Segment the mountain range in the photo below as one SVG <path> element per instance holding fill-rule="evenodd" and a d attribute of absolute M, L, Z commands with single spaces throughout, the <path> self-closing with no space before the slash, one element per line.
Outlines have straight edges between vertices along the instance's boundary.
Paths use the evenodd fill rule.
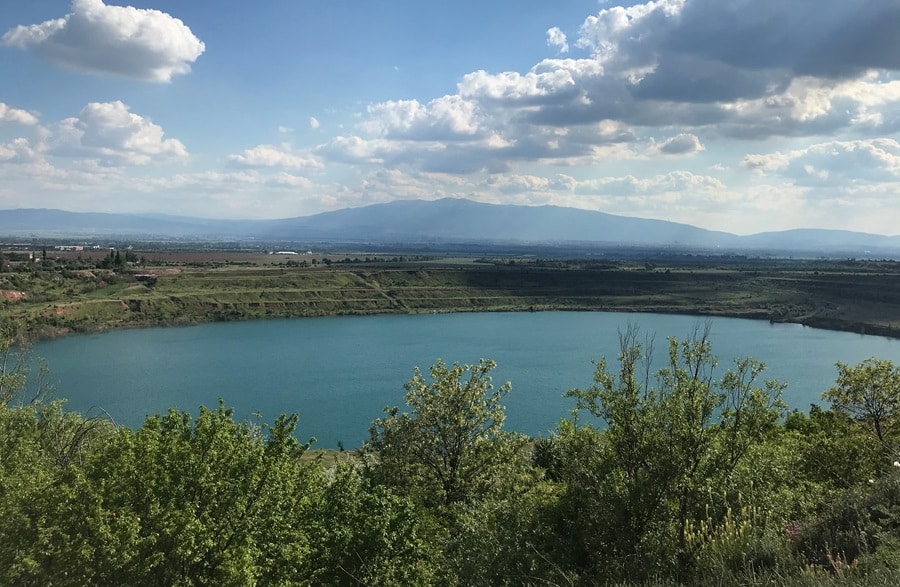
<path fill-rule="evenodd" d="M 210 240 L 242 240 L 312 242 L 428 243 L 495 244 L 560 244 L 738 251 L 788 251 L 868 257 L 900 256 L 900 237 L 836 230 L 800 229 L 743 236 L 673 222 L 612 215 L 601 212 L 554 206 L 522 206 L 486 204 L 463 199 L 446 198 L 433 201 L 403 200 L 300 217 L 275 220 L 221 220 L 153 214 L 80 213 L 43 209 L 0 210 L 0 235 L 39 238 L 158 238 Z"/>

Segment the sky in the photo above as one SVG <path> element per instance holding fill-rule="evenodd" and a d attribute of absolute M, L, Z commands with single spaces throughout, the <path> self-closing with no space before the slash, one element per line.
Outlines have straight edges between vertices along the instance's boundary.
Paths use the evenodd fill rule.
<path fill-rule="evenodd" d="M 568 206 L 628 216 L 669 220 L 741 234 L 796 228 L 827 228 L 900 235 L 900 0 L 656 0 L 651 2 L 511 0 L 269 0 L 265 2 L 157 0 L 31 0 L 2 3 L 0 28 L 0 209 L 53 208 L 75 211 L 160 213 L 217 218 L 286 218 L 403 199 L 462 197 L 487 203 Z"/>

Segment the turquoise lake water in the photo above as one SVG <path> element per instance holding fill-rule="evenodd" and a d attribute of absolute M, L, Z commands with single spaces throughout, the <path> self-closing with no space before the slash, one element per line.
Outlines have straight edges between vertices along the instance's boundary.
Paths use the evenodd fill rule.
<path fill-rule="evenodd" d="M 371 421 L 382 415 L 384 406 L 403 404 L 404 386 L 416 364 L 424 371 L 440 357 L 447 362 L 476 363 L 480 357 L 495 359 L 494 384 L 512 381 L 512 392 L 508 395 L 506 428 L 532 435 L 546 435 L 573 407 L 562 395 L 569 388 L 591 386 L 595 360 L 605 356 L 613 368 L 618 351 L 618 332 L 632 324 L 655 337 L 656 356 L 665 359 L 667 337 L 687 338 L 698 325 L 710 324 L 714 355 L 718 356 L 720 375 L 738 357 L 750 356 L 768 364 L 765 376 L 789 383 L 783 399 L 793 408 L 807 410 L 834 381 L 836 360 L 852 364 L 872 356 L 900 363 L 900 340 L 749 320 L 668 315 L 585 312 L 548 312 L 544 313 L 478 313 L 315 318 L 206 324 L 188 327 L 143 329 L 75 336 L 36 344 L 34 354 L 47 360 L 57 397 L 68 399 L 68 408 L 92 415 L 104 410 L 119 423 L 137 427 L 147 415 L 162 412 L 171 407 L 196 412 L 199 405 L 216 406 L 221 396 L 241 420 L 258 411 L 267 423 L 281 413 L 299 413 L 298 438 L 316 437 L 317 448 L 357 447 L 366 439 Z"/>

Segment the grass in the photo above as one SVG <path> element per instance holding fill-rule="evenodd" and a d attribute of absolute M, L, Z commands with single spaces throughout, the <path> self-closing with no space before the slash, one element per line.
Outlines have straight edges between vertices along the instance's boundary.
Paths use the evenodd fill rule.
<path fill-rule="evenodd" d="M 477 263 L 455 258 L 445 265 L 419 263 L 305 268 L 264 265 L 165 268 L 152 284 L 138 281 L 134 274 L 154 272 L 154 267 L 136 267 L 125 272 L 45 270 L 20 273 L 0 273 L 0 288 L 26 292 L 25 302 L 0 302 L 0 314 L 25 322 L 33 332 L 45 335 L 116 328 L 206 321 L 353 314 L 479 311 L 579 310 L 651 312 L 728 316 L 762 319 L 859 332 L 900 336 L 900 267 L 895 263 L 847 262 L 761 263 L 757 260 L 713 266 L 706 260 L 648 267 L 644 264 L 519 261 L 514 265 Z"/>

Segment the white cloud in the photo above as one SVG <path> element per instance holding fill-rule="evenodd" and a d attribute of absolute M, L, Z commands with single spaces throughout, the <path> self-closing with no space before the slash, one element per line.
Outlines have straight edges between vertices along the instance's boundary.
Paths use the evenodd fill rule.
<path fill-rule="evenodd" d="M 864 217 L 900 219 L 890 208 L 900 187 L 900 34 L 900 5 L 894 0 L 792 0 L 642 0 L 628 8 L 604 4 L 567 36 L 557 26 L 546 31 L 546 43 L 557 55 L 518 71 L 474 71 L 457 79 L 449 94 L 365 104 L 343 136 L 325 135 L 316 116 L 301 121 L 322 144 L 293 149 L 290 128 L 278 127 L 278 144 L 248 144 L 192 162 L 218 159 L 221 170 L 188 169 L 186 173 L 157 177 L 165 168 L 124 169 L 121 165 L 187 160 L 186 146 L 120 102 L 89 104 L 79 115 L 54 124 L 39 122 L 37 113 L 0 104 L 0 189 L 26 192 L 27 181 L 58 192 L 133 189 L 165 198 L 175 206 L 181 194 L 197 194 L 197 202 L 222 202 L 235 211 L 257 205 L 295 210 L 291 197 L 321 209 L 414 197 L 426 199 L 450 195 L 495 202 L 566 205 L 722 227 L 839 222 L 814 208 L 878 202 L 880 213 Z M 98 0 L 76 0 L 65 18 L 10 30 L 2 41 L 72 68 L 164 82 L 188 70 L 204 49 L 188 27 L 163 12 L 108 5 Z M 343 129 L 340 109 L 324 111 L 337 129 Z M 343 183 L 313 184 L 306 170 L 322 168 L 314 178 Z M 142 36 L 141 26 L 160 33 Z"/>
<path fill-rule="evenodd" d="M 575 187 L 575 191 L 580 194 L 593 194 L 615 196 L 648 195 L 654 195 L 679 192 L 694 193 L 700 191 L 723 192 L 727 189 L 719 179 L 708 176 L 703 176 L 684 171 L 678 171 L 645 178 L 641 178 L 630 175 L 618 177 L 608 177 L 578 182 Z"/>
<path fill-rule="evenodd" d="M 557 48 L 560 53 L 568 53 L 569 47 L 565 33 L 559 27 L 552 27 L 546 32 L 548 46 Z"/>
<path fill-rule="evenodd" d="M 314 185 L 312 181 L 305 177 L 281 172 L 272 177 L 269 181 L 275 185 L 284 187 L 309 189 L 313 187 Z"/>
<path fill-rule="evenodd" d="M 870 3 L 853 18 L 839 19 L 858 8 L 841 0 L 823 0 L 827 6 L 803 0 L 786 5 L 780 0 L 760 0 L 735 4 L 718 0 L 661 0 L 627 7 L 610 7 L 584 20 L 577 45 L 592 52 L 589 59 L 544 60 L 526 73 L 508 72 L 493 74 L 480 71 L 465 76 L 459 86 L 460 95 L 475 100 L 488 117 L 493 114 L 490 101 L 501 101 L 507 115 L 501 119 L 567 127 L 609 119 L 636 126 L 698 128 L 715 125 L 721 133 L 739 136 L 815 135 L 833 129 L 866 124 L 870 126 L 891 120 L 882 111 L 900 101 L 894 84 L 871 71 L 900 69 L 900 57 L 884 57 L 880 51 L 900 56 L 900 37 L 889 31 L 900 25 L 900 5 L 884 2 Z M 866 38 L 861 47 L 845 46 L 846 54 L 834 54 L 829 62 L 820 59 L 820 49 L 833 54 L 832 42 L 853 37 Z M 757 32 L 762 21 L 766 22 L 766 35 Z M 826 22 L 807 23 L 811 16 Z M 719 15 L 721 26 L 709 14 Z"/>
<path fill-rule="evenodd" d="M 318 146 L 314 152 L 334 161 L 346 163 L 366 163 L 383 164 L 387 158 L 397 154 L 408 148 L 405 143 L 383 139 L 366 139 L 356 136 L 337 136 L 326 143 Z"/>
<path fill-rule="evenodd" d="M 56 154 L 102 159 L 114 163 L 124 162 L 143 165 L 156 161 L 188 159 L 188 151 L 178 139 L 165 139 L 163 129 L 149 120 L 129 111 L 129 107 L 120 101 L 104 103 L 88 103 L 76 117 L 65 119 L 52 128 L 49 140 L 52 151 Z"/>
<path fill-rule="evenodd" d="M 894 32 L 900 24 L 900 7 L 894 2 L 878 0 L 861 4 L 834 0 L 798 0 L 788 3 L 778 0 L 756 0 L 752 2 L 723 2 L 719 0 L 658 0 L 632 6 L 605 9 L 585 20 L 580 31 L 579 46 L 590 49 L 596 57 L 621 72 L 644 73 L 647 80 L 660 77 L 676 85 L 674 70 L 688 75 L 681 83 L 697 82 L 698 71 L 692 76 L 682 66 L 704 62 L 721 65 L 724 71 L 736 70 L 746 83 L 754 72 L 769 72 L 775 74 L 769 81 L 777 80 L 780 71 L 792 77 L 807 75 L 835 79 L 855 78 L 870 69 L 899 69 L 900 65 L 900 40 Z M 738 89 L 745 91 L 753 87 L 765 90 L 754 83 Z"/>
<path fill-rule="evenodd" d="M 4 103 L 0 102 L 0 123 L 5 122 L 9 122 L 27 125 L 34 125 L 38 123 L 38 118 L 33 114 L 25 110 L 13 108 Z"/>
<path fill-rule="evenodd" d="M 900 181 L 900 143 L 890 138 L 845 141 L 833 141 L 816 144 L 804 149 L 795 150 L 787 153 L 778 152 L 762 155 L 747 155 L 741 165 L 762 174 L 776 173 L 799 185 L 829 186 L 839 189 L 846 189 L 859 184 Z"/>
<path fill-rule="evenodd" d="M 280 148 L 272 145 L 259 145 L 253 148 L 245 150 L 241 154 L 228 156 L 228 160 L 233 163 L 246 166 L 259 167 L 309 168 L 322 168 L 322 163 L 314 156 L 294 154 L 290 149 L 284 147 Z"/>
<path fill-rule="evenodd" d="M 653 146 L 652 152 L 667 155 L 688 155 L 697 153 L 705 150 L 705 148 L 696 135 L 689 133 L 682 133 Z"/>
<path fill-rule="evenodd" d="M 603 71 L 594 60 L 566 60 L 546 60 L 525 74 L 514 72 L 506 72 L 491 74 L 481 70 L 465 75 L 458 85 L 459 94 L 465 98 L 485 99 L 512 102 L 518 101 L 539 102 L 533 99 L 542 97 L 556 96 L 565 91 L 576 89 L 577 79 L 584 75 L 595 75 Z"/>
<path fill-rule="evenodd" d="M 574 190 L 578 182 L 569 176 L 562 174 L 558 174 L 550 178 L 532 175 L 500 174 L 491 176 L 482 184 L 490 189 L 505 193 L 538 192 L 548 194 L 555 192 L 570 192 Z"/>
<path fill-rule="evenodd" d="M 470 138 L 481 131 L 480 122 L 481 118 L 475 103 L 456 94 L 435 99 L 424 105 L 415 100 L 388 101 L 373 105 L 368 108 L 369 120 L 363 123 L 362 128 L 368 132 L 382 136 L 418 140 L 450 140 L 460 138 Z"/>
<path fill-rule="evenodd" d="M 32 146 L 28 140 L 23 138 L 18 138 L 6 144 L 0 143 L 0 162 L 28 162 L 33 161 L 38 158 L 38 153 Z"/>
<path fill-rule="evenodd" d="M 609 146 L 634 141 L 648 129 L 660 129 L 670 137 L 645 151 L 646 155 L 691 155 L 707 150 L 704 141 L 812 136 L 848 131 L 889 133 L 900 131 L 900 83 L 883 74 L 900 66 L 900 58 L 880 56 L 874 49 L 900 52 L 900 38 L 882 23 L 900 23 L 900 9 L 887 2 L 872 3 L 848 17 L 855 9 L 842 0 L 799 0 L 786 6 L 782 0 L 758 0 L 736 3 L 717 0 L 656 0 L 628 7 L 612 6 L 586 19 L 579 30 L 578 46 L 591 54 L 588 58 L 544 59 L 528 71 L 491 73 L 481 70 L 462 76 L 455 93 L 424 103 L 417 100 L 393 100 L 370 105 L 358 129 L 390 144 L 381 143 L 371 160 L 386 164 L 405 164 L 419 170 L 462 173 L 506 171 L 514 162 L 527 161 L 560 165 L 584 165 L 608 155 L 634 157 L 634 152 Z M 849 54 L 835 54 L 827 64 L 813 53 L 817 46 L 832 54 L 830 44 L 852 36 L 867 37 L 861 48 L 842 45 Z M 550 29 L 547 34 L 549 44 L 563 41 L 562 30 Z M 720 19 L 725 30 L 719 30 L 710 14 Z M 757 34 L 761 22 L 766 22 L 766 35 Z M 849 18 L 837 19 L 829 10 Z"/>
<path fill-rule="evenodd" d="M 31 49 L 40 57 L 62 66 L 78 71 L 118 75 L 153 82 L 169 82 L 174 75 L 189 73 L 190 65 L 205 51 L 205 46 L 182 21 L 158 10 L 106 5 L 102 0 L 73 0 L 70 13 L 61 18 L 31 25 L 21 25 L 7 31 L 1 39 L 4 45 L 21 49 Z"/>

